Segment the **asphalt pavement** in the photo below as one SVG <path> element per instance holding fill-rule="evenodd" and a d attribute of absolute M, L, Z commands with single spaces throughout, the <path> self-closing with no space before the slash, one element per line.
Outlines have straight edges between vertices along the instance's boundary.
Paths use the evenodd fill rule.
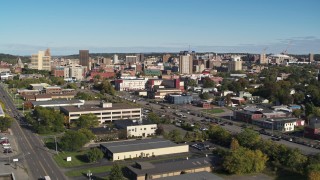
<path fill-rule="evenodd" d="M 18 151 L 20 152 L 19 156 L 19 162 L 25 163 L 28 172 L 29 178 L 27 178 L 33 180 L 38 179 L 45 176 L 50 176 L 51 179 L 62 180 L 67 178 L 61 171 L 53 160 L 51 152 L 46 148 L 45 149 L 44 144 L 39 137 L 30 130 L 28 128 L 24 127 L 19 124 L 23 119 L 23 115 L 16 109 L 11 98 L 5 90 L 1 83 L 0 89 L 1 99 L 6 106 L 7 113 L 12 117 L 15 117 L 16 121 L 13 121 L 11 129 L 13 134 L 16 138 L 17 143 L 19 148 Z"/>

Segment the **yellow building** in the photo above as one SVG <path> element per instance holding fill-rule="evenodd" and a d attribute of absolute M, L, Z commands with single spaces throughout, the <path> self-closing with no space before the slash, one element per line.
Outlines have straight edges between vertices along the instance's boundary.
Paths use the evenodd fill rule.
<path fill-rule="evenodd" d="M 31 69 L 44 70 L 50 71 L 51 69 L 51 56 L 50 49 L 45 50 L 47 51 L 39 51 L 38 54 L 33 54 L 31 57 Z"/>
<path fill-rule="evenodd" d="M 172 142 L 172 141 L 159 138 L 155 139 L 144 139 L 140 140 L 122 141 L 107 143 L 100 144 L 100 147 L 102 151 L 106 154 L 106 156 L 114 161 L 122 160 L 127 159 L 138 158 L 158 156 L 175 154 L 184 153 L 188 153 L 189 151 L 189 146 L 186 144 L 177 144 Z"/>

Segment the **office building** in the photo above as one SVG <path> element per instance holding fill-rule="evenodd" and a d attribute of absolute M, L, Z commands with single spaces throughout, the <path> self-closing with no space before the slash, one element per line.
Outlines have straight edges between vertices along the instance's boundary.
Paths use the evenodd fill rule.
<path fill-rule="evenodd" d="M 123 91 L 140 90 L 144 90 L 146 86 L 148 79 L 142 79 L 119 79 L 115 80 L 115 89 L 118 91 Z"/>
<path fill-rule="evenodd" d="M 228 70 L 229 72 L 236 71 L 241 71 L 242 69 L 242 61 L 240 56 L 235 56 L 231 58 L 231 60 L 228 65 Z"/>
<path fill-rule="evenodd" d="M 132 119 L 140 120 L 141 118 L 141 108 L 134 107 L 129 105 L 130 104 L 123 104 L 119 103 L 115 104 L 103 102 L 101 102 L 100 105 L 86 105 L 75 107 L 76 106 L 71 106 L 61 107 L 60 111 L 66 115 L 69 119 L 69 122 L 76 120 L 82 115 L 91 113 L 97 116 L 100 123 L 104 123 L 104 122 L 117 120 Z"/>
<path fill-rule="evenodd" d="M 138 57 L 136 56 L 126 56 L 126 64 L 135 64 L 137 61 Z"/>
<path fill-rule="evenodd" d="M 193 59 L 191 55 L 189 54 L 185 55 L 180 55 L 179 62 L 179 70 L 180 74 L 192 74 L 193 66 Z"/>
<path fill-rule="evenodd" d="M 116 53 L 113 58 L 113 64 L 118 64 L 119 62 L 118 55 Z"/>
<path fill-rule="evenodd" d="M 100 144 L 100 147 L 102 151 L 106 154 L 106 156 L 114 161 L 129 159 L 134 158 L 138 158 L 158 156 L 173 154 L 184 153 L 188 153 L 189 151 L 189 145 L 187 144 L 177 144 L 169 140 L 158 138 L 156 139 L 144 139 L 140 140 L 122 141 L 107 143 Z"/>
<path fill-rule="evenodd" d="M 315 54 L 311 53 L 309 55 L 309 62 L 314 62 L 314 55 Z"/>
<path fill-rule="evenodd" d="M 47 51 L 39 51 L 38 54 L 33 54 L 31 57 L 31 65 L 30 67 L 31 69 L 44 70 L 50 71 L 51 69 L 51 56 L 50 49 L 45 50 Z"/>
<path fill-rule="evenodd" d="M 128 138 L 131 137 L 142 137 L 140 138 L 152 136 L 156 134 L 157 124 L 152 123 L 148 121 L 132 120 L 122 120 L 120 121 L 115 121 L 115 126 L 119 129 L 126 131 L 126 134 Z"/>
<path fill-rule="evenodd" d="M 85 66 L 87 66 L 90 70 L 89 65 L 89 50 L 79 50 L 79 61 L 80 65 Z"/>
<path fill-rule="evenodd" d="M 266 59 L 266 54 L 260 54 L 260 62 L 259 60 L 260 64 L 267 64 L 268 62 L 267 57 Z"/>

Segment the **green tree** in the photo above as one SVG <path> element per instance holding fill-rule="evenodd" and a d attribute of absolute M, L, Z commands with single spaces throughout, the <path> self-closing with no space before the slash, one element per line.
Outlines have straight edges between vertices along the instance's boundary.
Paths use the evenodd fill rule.
<path fill-rule="evenodd" d="M 88 140 L 92 140 L 96 137 L 95 136 L 92 132 L 91 130 L 84 128 L 82 128 L 77 131 L 85 135 Z"/>
<path fill-rule="evenodd" d="M 68 83 L 66 87 L 70 89 L 78 89 L 78 87 L 76 83 Z"/>
<path fill-rule="evenodd" d="M 240 174 L 255 173 L 260 172 L 265 168 L 268 157 L 259 150 L 255 150 L 255 151 L 245 148 L 240 147 L 239 149 L 233 151 L 228 155 L 224 158 L 223 166 L 225 170 L 232 174 Z"/>
<path fill-rule="evenodd" d="M 152 122 L 153 123 L 159 124 L 161 120 L 159 116 L 155 113 L 154 112 L 150 112 L 147 116 L 148 120 Z"/>
<path fill-rule="evenodd" d="M 244 147 L 250 148 L 254 148 L 258 143 L 261 139 L 260 135 L 255 131 L 251 129 L 247 128 L 246 129 L 237 135 L 236 137 L 239 142 L 240 145 Z"/>
<path fill-rule="evenodd" d="M 97 116 L 91 113 L 89 114 L 85 114 L 80 116 L 78 120 L 75 121 L 77 122 L 75 122 L 77 126 L 77 127 L 82 128 L 88 128 L 95 127 L 99 125 L 99 122 Z"/>
<path fill-rule="evenodd" d="M 300 117 L 302 114 L 302 110 L 300 109 L 295 109 L 297 110 L 293 110 L 292 115 L 298 118 L 300 118 Z"/>
<path fill-rule="evenodd" d="M 183 139 L 184 141 L 189 142 L 193 140 L 193 136 L 188 132 L 190 131 L 187 131 Z"/>
<path fill-rule="evenodd" d="M 50 77 L 51 80 L 53 84 L 58 85 L 60 86 L 65 84 L 65 82 L 63 78 L 61 77 Z"/>
<path fill-rule="evenodd" d="M 81 149 L 89 140 L 86 135 L 78 131 L 74 131 L 70 130 L 71 131 L 67 131 L 62 137 L 60 141 L 59 146 L 60 146 L 62 150 L 69 151 L 77 151 Z"/>
<path fill-rule="evenodd" d="M 6 131 L 10 128 L 12 123 L 12 119 L 9 117 L 0 117 L 0 132 L 2 132 Z"/>
<path fill-rule="evenodd" d="M 193 79 L 189 79 L 186 84 L 186 86 L 189 86 L 194 87 L 198 86 L 198 85 L 197 81 Z"/>
<path fill-rule="evenodd" d="M 62 115 L 59 111 L 55 111 L 53 108 L 49 108 L 37 106 L 32 113 L 28 113 L 26 117 L 27 122 L 32 125 L 32 126 L 37 133 L 41 134 L 53 132 L 61 132 L 65 130 L 64 124 L 65 120 L 64 115 Z"/>
<path fill-rule="evenodd" d="M 203 80 L 203 87 L 206 88 L 210 88 L 215 87 L 215 82 L 208 77 L 205 77 Z"/>
<path fill-rule="evenodd" d="M 210 98 L 210 94 L 207 92 L 205 92 L 201 94 L 198 96 L 202 99 L 206 100 Z"/>
<path fill-rule="evenodd" d="M 124 180 L 124 177 L 120 166 L 116 163 L 115 162 L 110 172 L 109 179 L 110 180 Z"/>
<path fill-rule="evenodd" d="M 179 130 L 173 129 L 175 130 L 170 131 L 167 136 L 169 137 L 167 138 L 175 142 L 181 142 L 182 140 L 181 134 Z"/>
<path fill-rule="evenodd" d="M 96 148 L 92 148 L 87 154 L 88 161 L 90 162 L 94 162 L 98 161 L 102 159 L 104 155 L 102 151 L 100 149 Z"/>
<path fill-rule="evenodd" d="M 209 138 L 215 143 L 225 146 L 229 146 L 231 142 L 231 137 L 232 137 L 230 133 L 226 130 L 219 126 L 210 126 L 209 131 L 208 129 Z"/>
<path fill-rule="evenodd" d="M 75 97 L 79 99 L 85 100 L 89 101 L 87 100 L 93 100 L 96 98 L 94 96 L 88 93 L 82 92 L 78 92 Z"/>
<path fill-rule="evenodd" d="M 230 148 L 233 152 L 234 151 L 240 148 L 240 146 L 238 140 L 234 138 L 233 137 L 231 141 Z"/>

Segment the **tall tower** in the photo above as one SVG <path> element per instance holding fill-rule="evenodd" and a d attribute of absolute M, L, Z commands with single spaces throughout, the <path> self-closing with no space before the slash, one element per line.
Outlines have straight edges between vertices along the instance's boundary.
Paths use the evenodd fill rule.
<path fill-rule="evenodd" d="M 79 64 L 83 66 L 87 66 L 89 69 L 89 50 L 79 50 Z"/>
<path fill-rule="evenodd" d="M 315 54 L 311 53 L 309 55 L 309 62 L 314 62 L 314 55 Z"/>
<path fill-rule="evenodd" d="M 191 54 L 188 54 L 184 55 L 180 55 L 179 60 L 179 72 L 182 74 L 192 74 L 193 66 L 193 56 L 189 55 Z"/>
<path fill-rule="evenodd" d="M 267 64 L 268 62 L 267 61 L 266 54 L 262 53 L 264 54 L 260 54 L 260 64 Z"/>
<path fill-rule="evenodd" d="M 229 72 L 234 71 L 241 71 L 242 69 L 242 61 L 240 56 L 234 56 L 236 57 L 232 57 L 231 60 L 228 65 L 228 70 Z"/>
<path fill-rule="evenodd" d="M 118 56 L 116 53 L 113 58 L 113 64 L 118 64 L 119 63 Z"/>

